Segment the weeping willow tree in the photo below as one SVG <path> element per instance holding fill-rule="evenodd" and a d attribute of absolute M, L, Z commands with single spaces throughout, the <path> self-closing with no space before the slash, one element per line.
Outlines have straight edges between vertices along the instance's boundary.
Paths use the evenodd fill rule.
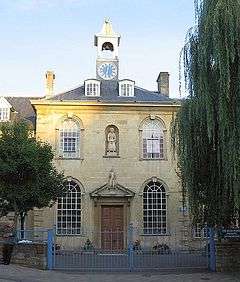
<path fill-rule="evenodd" d="M 188 96 L 183 102 L 180 110 L 173 121 L 172 130 L 172 143 L 174 151 L 177 155 L 178 165 L 183 185 L 183 195 L 187 197 L 194 223 L 206 223 L 212 226 L 223 226 L 228 227 L 239 220 L 240 200 L 240 0 L 204 0 L 195 2 L 196 8 L 196 27 L 189 31 L 183 51 L 184 73 Z"/>

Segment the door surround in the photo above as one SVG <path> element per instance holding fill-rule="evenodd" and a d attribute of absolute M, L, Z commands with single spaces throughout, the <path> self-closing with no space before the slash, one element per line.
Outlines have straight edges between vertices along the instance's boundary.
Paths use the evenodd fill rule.
<path fill-rule="evenodd" d="M 102 198 L 95 200 L 94 205 L 94 224 L 96 232 L 94 232 L 94 242 L 97 248 L 101 248 L 101 236 L 98 235 L 101 234 L 102 226 L 102 206 L 122 206 L 123 210 L 123 230 L 124 234 L 123 237 L 123 248 L 127 248 L 127 238 L 128 226 L 130 222 L 130 204 L 129 199 L 123 198 Z"/>
<path fill-rule="evenodd" d="M 109 182 L 91 192 L 89 196 L 93 199 L 94 215 L 94 237 L 93 235 L 94 240 L 94 244 L 97 248 L 101 248 L 101 241 L 99 235 L 101 231 L 101 210 L 102 206 L 116 206 L 120 205 L 123 206 L 123 220 L 124 242 L 123 247 L 126 248 L 127 246 L 127 234 L 128 228 L 130 221 L 130 204 L 132 199 L 135 195 L 135 193 L 129 189 L 123 186 L 116 181 L 116 175 L 112 169 L 109 175 Z"/>

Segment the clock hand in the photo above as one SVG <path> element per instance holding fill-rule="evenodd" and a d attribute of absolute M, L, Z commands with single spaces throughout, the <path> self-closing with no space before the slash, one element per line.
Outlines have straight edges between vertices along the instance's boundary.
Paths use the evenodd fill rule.
<path fill-rule="evenodd" d="M 108 65 L 108 77 L 111 77 L 112 71 L 112 65 Z"/>

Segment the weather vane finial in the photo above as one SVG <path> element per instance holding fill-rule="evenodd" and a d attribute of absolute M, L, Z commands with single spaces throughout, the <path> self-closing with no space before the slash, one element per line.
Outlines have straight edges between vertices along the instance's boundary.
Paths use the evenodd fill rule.
<path fill-rule="evenodd" d="M 105 17 L 104 21 L 106 22 L 104 23 L 110 23 L 110 18 L 109 17 Z"/>

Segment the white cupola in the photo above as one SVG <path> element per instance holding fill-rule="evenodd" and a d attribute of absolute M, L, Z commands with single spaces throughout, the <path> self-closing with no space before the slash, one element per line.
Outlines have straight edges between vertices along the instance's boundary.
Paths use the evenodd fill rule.
<path fill-rule="evenodd" d="M 111 22 L 107 19 L 105 19 L 101 32 L 95 35 L 95 45 L 97 48 L 96 71 L 96 78 L 100 80 L 118 80 L 119 68 L 118 52 L 120 41 L 120 36 L 118 33 L 114 32 L 112 26 Z"/>
<path fill-rule="evenodd" d="M 118 49 L 120 42 L 120 36 L 119 34 L 114 32 L 112 26 L 112 25 L 109 19 L 105 19 L 102 28 L 101 32 L 95 35 L 94 45 L 97 47 L 97 57 L 100 58 L 111 57 L 108 59 L 117 59 L 118 57 Z"/>

